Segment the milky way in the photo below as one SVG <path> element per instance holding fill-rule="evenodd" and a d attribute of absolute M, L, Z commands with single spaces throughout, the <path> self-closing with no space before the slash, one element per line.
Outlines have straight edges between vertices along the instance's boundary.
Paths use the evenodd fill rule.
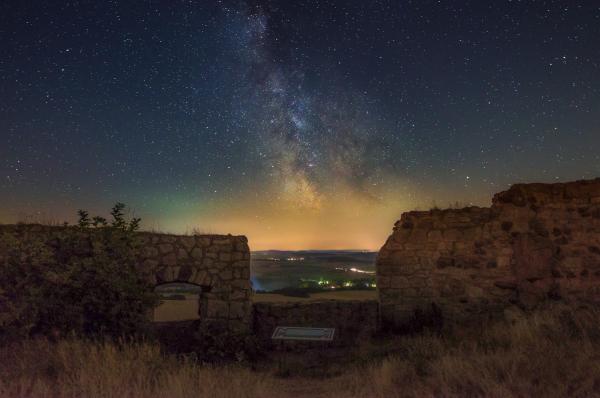
<path fill-rule="evenodd" d="M 493 193 L 521 181 L 562 181 L 600 176 L 600 46 L 600 7 L 596 2 L 538 1 L 336 1 L 98 2 L 71 2 L 31 4 L 10 0 L 0 5 L 0 222 L 71 220 L 78 207 L 102 214 L 117 200 L 127 202 L 142 219 L 144 227 L 179 233 L 197 231 L 248 234 L 253 248 L 378 248 L 403 210 L 451 205 L 487 205 Z"/>

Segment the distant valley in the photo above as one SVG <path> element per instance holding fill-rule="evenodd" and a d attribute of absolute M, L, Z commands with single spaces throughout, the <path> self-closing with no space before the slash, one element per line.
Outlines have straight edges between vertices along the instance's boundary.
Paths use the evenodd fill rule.
<path fill-rule="evenodd" d="M 251 268 L 253 288 L 259 291 L 270 291 L 293 287 L 310 287 L 310 285 L 325 287 L 329 287 L 333 289 L 344 286 L 361 288 L 374 287 L 375 258 L 377 253 L 373 252 L 356 250 L 318 250 L 296 251 L 269 250 L 252 252 Z"/>

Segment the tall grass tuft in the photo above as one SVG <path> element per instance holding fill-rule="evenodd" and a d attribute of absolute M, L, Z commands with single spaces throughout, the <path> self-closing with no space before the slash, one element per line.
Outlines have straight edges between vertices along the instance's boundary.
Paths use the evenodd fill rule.
<path fill-rule="evenodd" d="M 158 345 L 143 343 L 113 344 L 71 339 L 53 343 L 40 339 L 16 344 L 0 349 L 0 396 L 5 397 L 151 397 L 185 398 L 190 397 L 247 397 L 268 396 L 266 392 L 272 390 L 267 375 L 255 374 L 249 370 L 237 366 L 217 367 L 202 365 L 190 360 L 166 356 L 162 354 Z"/>
<path fill-rule="evenodd" d="M 389 349 L 398 353 L 391 357 L 356 369 L 338 380 L 339 387 L 351 391 L 351 396 L 366 397 L 521 397 L 581 397 L 600 396 L 600 311 L 593 309 L 574 311 L 564 307 L 554 307 L 511 323 L 503 322 L 466 329 L 449 336 L 417 336 L 400 338 L 389 344 Z"/>

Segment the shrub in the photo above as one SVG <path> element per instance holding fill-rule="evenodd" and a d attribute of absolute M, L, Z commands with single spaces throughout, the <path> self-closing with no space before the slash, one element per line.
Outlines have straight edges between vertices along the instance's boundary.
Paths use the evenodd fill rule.
<path fill-rule="evenodd" d="M 113 216 L 120 217 L 110 226 L 94 222 L 98 227 L 92 228 L 88 213 L 80 210 L 78 227 L 66 227 L 53 230 L 48 236 L 42 233 L 29 233 L 26 237 L 17 232 L 0 234 L 0 253 L 5 253 L 0 262 L 0 338 L 5 340 L 39 334 L 53 336 L 71 333 L 89 336 L 118 336 L 144 333 L 149 323 L 148 313 L 159 301 L 142 270 L 136 269 L 138 246 L 135 231 L 139 224 L 139 219 L 125 220 L 123 216 L 124 205 L 117 204 L 113 210 Z"/>

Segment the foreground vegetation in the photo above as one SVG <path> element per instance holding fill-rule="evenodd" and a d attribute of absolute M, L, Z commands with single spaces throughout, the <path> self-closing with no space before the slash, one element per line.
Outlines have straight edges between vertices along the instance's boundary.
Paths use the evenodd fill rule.
<path fill-rule="evenodd" d="M 458 329 L 441 336 L 427 334 L 377 339 L 346 352 L 316 372 L 308 373 L 308 367 L 315 363 L 308 352 L 298 352 L 286 361 L 285 369 L 272 364 L 277 363 L 271 353 L 259 363 L 240 363 L 218 367 L 202 364 L 190 357 L 177 357 L 164 355 L 157 344 L 147 342 L 120 344 L 68 339 L 52 343 L 45 340 L 33 340 L 7 345 L 0 349 L 0 397 L 288 397 L 296 396 L 327 397 L 406 397 L 469 396 L 474 397 L 539 396 L 547 397 L 600 396 L 600 312 L 593 310 L 572 311 L 562 307 L 556 307 L 510 323 L 502 322 L 469 328 Z"/>
<path fill-rule="evenodd" d="M 114 337 L 145 334 L 149 326 L 148 314 L 158 303 L 158 298 L 149 282 L 148 271 L 137 268 L 139 244 L 136 233 L 141 219 L 127 216 L 125 204 L 118 203 L 112 208 L 110 225 L 104 217 L 96 216 L 91 219 L 86 211 L 80 209 L 78 225 L 61 228 L 52 237 L 39 233 L 24 237 L 26 233 L 16 228 L 11 231 L 0 231 L 0 342 L 35 336 L 51 336 L 75 334 L 89 336 L 110 336 Z"/>

